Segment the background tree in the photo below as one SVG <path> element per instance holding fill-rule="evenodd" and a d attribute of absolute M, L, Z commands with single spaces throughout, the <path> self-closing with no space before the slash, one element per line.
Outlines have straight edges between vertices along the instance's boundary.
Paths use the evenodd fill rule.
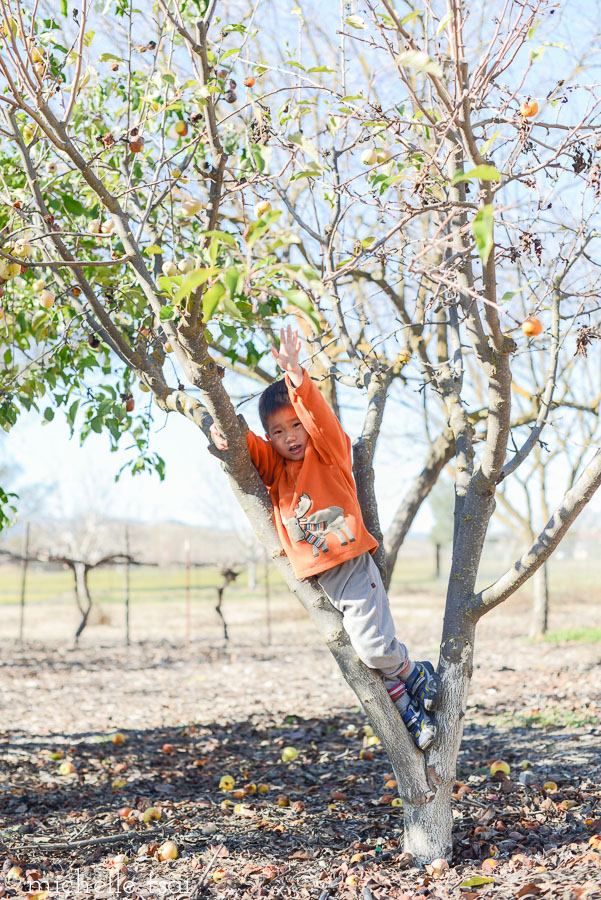
<path fill-rule="evenodd" d="M 445 479 L 439 479 L 430 493 L 428 500 L 434 520 L 429 537 L 435 548 L 435 557 L 436 563 L 435 570 L 436 578 L 440 577 L 441 572 L 440 557 L 442 548 L 453 541 L 453 524 L 454 490 L 453 485 Z"/>
<path fill-rule="evenodd" d="M 149 9 L 154 26 L 126 0 L 108 8 L 112 45 L 97 52 L 85 0 L 70 23 L 32 14 L 17 0 L 1 0 L 3 23 L 0 71 L 3 76 L 1 198 L 4 363 L 0 411 L 8 428 L 22 411 L 43 406 L 49 420 L 61 409 L 81 436 L 106 430 L 115 444 L 127 434 L 137 449 L 132 470 L 163 469 L 149 442 L 153 414 L 136 384 L 163 410 L 178 412 L 206 432 L 213 418 L 231 448 L 221 456 L 236 496 L 285 578 L 320 630 L 389 754 L 404 802 L 405 846 L 420 861 L 451 854 L 451 796 L 469 686 L 476 625 L 482 615 L 507 598 L 543 564 L 601 482 L 601 451 L 583 461 L 582 470 L 538 536 L 511 567 L 482 592 L 474 588 L 499 485 L 522 465 L 550 425 L 558 427 L 556 387 L 562 357 L 584 350 L 599 336 L 596 214 L 600 181 L 596 138 L 599 110 L 589 58 L 597 36 L 592 28 L 559 81 L 541 72 L 541 59 L 564 60 L 557 45 L 556 7 L 543 1 L 499 5 L 495 16 L 472 22 L 460 0 L 416 9 L 367 0 L 362 14 L 322 6 L 316 27 L 295 8 L 297 30 L 284 39 L 256 26 L 257 8 L 204 0 L 161 0 Z M 454 540 L 439 663 L 443 684 L 439 742 L 425 757 L 415 750 L 378 677 L 357 662 L 337 615 L 310 582 L 296 582 L 277 542 L 267 493 L 249 459 L 243 427 L 228 393 L 239 383 L 226 369 L 260 387 L 275 377 L 263 357 L 286 315 L 303 322 L 309 353 L 307 363 L 335 408 L 348 390 L 363 397 L 364 419 L 354 449 L 354 472 L 366 524 L 381 542 L 377 560 L 388 578 L 405 534 L 445 464 L 455 456 Z M 390 532 L 382 542 L 372 464 L 389 398 L 395 399 L 395 426 L 417 433 L 398 468 L 413 462 L 419 475 L 398 488 L 399 506 Z M 525 414 L 512 411 L 512 378 L 528 381 L 530 402 Z M 579 406 L 590 408 L 591 398 L 576 366 L 573 375 Z M 260 13 L 266 24 L 279 8 L 265 3 Z"/>

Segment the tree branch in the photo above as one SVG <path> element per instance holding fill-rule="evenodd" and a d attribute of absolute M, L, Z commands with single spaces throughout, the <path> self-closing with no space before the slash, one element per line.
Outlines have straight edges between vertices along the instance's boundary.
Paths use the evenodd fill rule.
<path fill-rule="evenodd" d="M 569 489 L 545 526 L 531 546 L 519 560 L 489 587 L 474 596 L 469 605 L 473 621 L 477 621 L 481 616 L 511 596 L 549 557 L 556 548 L 581 511 L 585 507 L 601 484 L 601 449 L 598 449 L 593 458 L 577 480 L 573 488 Z"/>

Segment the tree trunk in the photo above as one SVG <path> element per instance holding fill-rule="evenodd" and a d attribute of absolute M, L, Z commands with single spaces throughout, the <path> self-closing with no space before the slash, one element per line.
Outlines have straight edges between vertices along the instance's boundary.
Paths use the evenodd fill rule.
<path fill-rule="evenodd" d="M 533 585 L 534 600 L 531 617 L 529 637 L 534 639 L 541 637 L 547 632 L 548 628 L 549 599 L 548 578 L 548 565 L 546 560 L 536 571 L 532 577 Z"/>
<path fill-rule="evenodd" d="M 440 543 L 435 543 L 435 576 L 437 580 L 440 578 L 441 570 L 441 547 Z"/>
<path fill-rule="evenodd" d="M 223 631 L 223 637 L 225 642 L 227 643 L 229 639 L 227 624 L 225 618 L 223 614 L 222 609 L 223 596 L 225 588 L 225 584 L 217 587 L 217 603 L 215 607 L 215 611 L 216 611 L 221 620 Z"/>
<path fill-rule="evenodd" d="M 254 591 L 256 590 L 257 584 L 257 566 L 256 561 L 248 561 L 247 573 L 248 589 Z"/>

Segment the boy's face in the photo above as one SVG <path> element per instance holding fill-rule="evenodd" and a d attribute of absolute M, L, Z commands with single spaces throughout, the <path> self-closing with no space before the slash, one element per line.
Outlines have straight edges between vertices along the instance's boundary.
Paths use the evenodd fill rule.
<path fill-rule="evenodd" d="M 304 459 L 308 438 L 308 434 L 291 405 L 281 408 L 267 417 L 267 436 L 276 451 L 286 459 L 295 460 L 300 460 Z"/>

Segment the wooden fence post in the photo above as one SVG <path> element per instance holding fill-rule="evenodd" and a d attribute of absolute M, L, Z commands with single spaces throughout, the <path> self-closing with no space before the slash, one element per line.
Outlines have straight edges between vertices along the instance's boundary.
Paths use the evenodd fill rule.
<path fill-rule="evenodd" d="M 184 543 L 185 569 L 185 645 L 189 647 L 191 635 L 191 614 L 190 591 L 190 542 L 187 538 Z"/>
<path fill-rule="evenodd" d="M 30 523 L 26 522 L 25 533 L 23 559 L 21 583 L 20 602 L 19 642 L 23 644 L 24 636 L 24 624 L 25 608 L 26 586 L 26 577 L 29 559 L 30 527 Z"/>
<path fill-rule="evenodd" d="M 126 646 L 130 646 L 130 572 L 129 568 L 130 548 L 129 526 L 126 523 L 125 528 L 125 552 L 126 556 L 125 563 L 124 581 L 125 595 L 125 618 L 126 640 Z"/>

